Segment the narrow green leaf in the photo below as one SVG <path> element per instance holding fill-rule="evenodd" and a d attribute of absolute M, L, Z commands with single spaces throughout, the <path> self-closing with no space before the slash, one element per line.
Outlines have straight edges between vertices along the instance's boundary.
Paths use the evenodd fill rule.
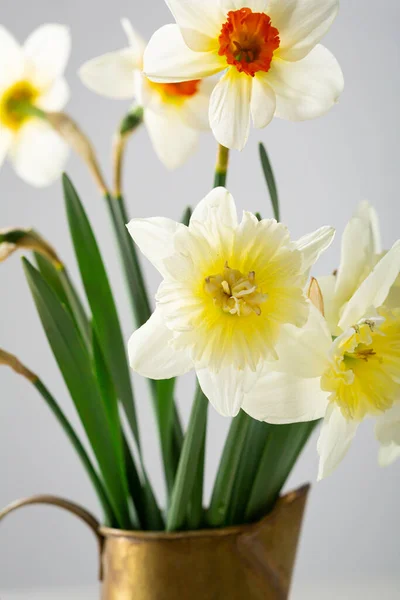
<path fill-rule="evenodd" d="M 41 274 L 48 284 L 52 287 L 62 304 L 68 308 L 72 314 L 71 308 L 63 286 L 60 280 L 59 272 L 50 261 L 41 254 L 34 251 L 33 255 L 38 269 Z"/>
<path fill-rule="evenodd" d="M 108 423 L 107 416 L 92 368 L 90 358 L 80 336 L 68 311 L 62 306 L 53 290 L 46 282 L 41 275 L 27 260 L 23 259 L 25 273 L 40 317 L 52 350 L 70 393 L 100 468 L 112 505 L 121 527 L 127 527 L 131 526 L 126 494 L 127 484 L 125 471 L 119 460 L 113 444 L 113 437 Z"/>
<path fill-rule="evenodd" d="M 112 198 L 106 195 L 106 200 L 115 232 L 117 242 L 119 247 L 125 273 L 125 277 L 134 316 L 138 327 L 144 324 L 151 317 L 151 308 L 140 263 L 133 241 L 125 225 L 129 222 L 122 196 L 118 198 Z"/>
<path fill-rule="evenodd" d="M 192 496 L 193 490 L 198 472 L 199 461 L 201 460 L 202 450 L 207 420 L 208 400 L 198 386 L 193 406 L 187 431 L 184 440 L 170 505 L 168 512 L 167 527 L 168 531 L 182 530 L 185 526 L 188 504 Z"/>
<path fill-rule="evenodd" d="M 182 217 L 181 221 L 183 225 L 188 226 L 192 215 L 192 209 L 189 205 L 185 210 L 185 211 Z"/>
<path fill-rule="evenodd" d="M 34 253 L 35 260 L 39 271 L 47 282 L 53 289 L 61 302 L 69 311 L 75 322 L 77 327 L 81 334 L 84 342 L 91 349 L 91 340 L 90 325 L 84 307 L 65 267 L 55 268 L 42 254 Z"/>
<path fill-rule="evenodd" d="M 242 524 L 244 521 L 248 497 L 258 470 L 260 458 L 262 455 L 267 441 L 270 428 L 269 424 L 252 419 L 247 430 L 246 438 L 242 447 L 233 491 L 228 509 L 228 514 L 227 523 L 230 525 Z"/>
<path fill-rule="evenodd" d="M 270 425 L 270 433 L 259 463 L 258 470 L 250 493 L 245 515 L 245 522 L 252 522 L 268 514 L 275 504 L 288 477 L 318 421 L 303 423 L 297 423 L 286 425 Z"/>
<path fill-rule="evenodd" d="M 64 174 L 63 181 L 66 208 L 71 234 L 82 279 L 92 313 L 95 330 L 119 398 L 123 406 L 134 437 L 140 450 L 140 442 L 133 393 L 127 361 L 124 342 L 116 308 L 108 279 L 98 246 L 91 227 L 81 202 L 74 187 L 68 177 Z"/>
<path fill-rule="evenodd" d="M 207 521 L 210 526 L 217 527 L 227 525 L 228 521 L 228 512 L 234 488 L 242 451 L 246 439 L 247 431 L 252 420 L 244 411 L 240 411 L 237 417 L 233 419 L 225 444 L 217 474 L 213 490 L 210 506 L 207 515 Z"/>
<path fill-rule="evenodd" d="M 85 449 L 78 436 L 60 407 L 48 389 L 42 381 L 38 379 L 33 384 L 41 395 L 61 426 L 79 457 L 83 466 L 89 477 L 104 513 L 105 520 L 104 524 L 113 527 L 117 527 L 118 523 L 111 505 L 108 498 L 106 490 Z"/>
<path fill-rule="evenodd" d="M 263 171 L 269 191 L 271 201 L 273 209 L 274 216 L 277 221 L 280 222 L 280 211 L 279 200 L 276 183 L 274 175 L 268 155 L 264 145 L 261 142 L 259 145 L 259 153 Z"/>
<path fill-rule="evenodd" d="M 142 270 L 135 246 L 126 226 L 129 220 L 127 215 L 123 197 L 113 198 L 107 195 L 106 199 L 114 228 L 124 269 L 128 290 L 135 321 L 138 327 L 144 324 L 151 316 L 151 308 Z M 182 445 L 182 428 L 173 395 L 173 381 L 159 382 L 148 380 L 159 430 L 161 434 L 161 444 L 166 484 L 169 496 L 172 491 Z M 174 431 L 166 430 L 171 423 L 170 410 L 173 410 L 172 422 Z M 188 208 L 183 218 L 190 218 Z M 170 444 L 170 435 L 174 436 Z M 171 395 L 167 396 L 170 389 Z"/>
<path fill-rule="evenodd" d="M 206 441 L 206 433 L 204 430 L 203 440 L 202 442 L 195 480 L 192 493 L 187 512 L 186 523 L 187 529 L 192 531 L 197 530 L 203 526 L 204 518 L 203 498 L 204 490 L 204 477 L 205 463 Z"/>

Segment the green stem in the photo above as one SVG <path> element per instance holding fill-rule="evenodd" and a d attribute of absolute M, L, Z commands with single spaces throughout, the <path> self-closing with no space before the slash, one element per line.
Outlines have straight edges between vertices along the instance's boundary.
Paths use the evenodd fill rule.
<path fill-rule="evenodd" d="M 214 187 L 218 187 L 221 186 L 225 187 L 226 183 L 228 166 L 229 160 L 229 149 L 219 144 L 217 154 L 217 159 L 215 171 Z"/>
<path fill-rule="evenodd" d="M 201 460 L 207 420 L 208 400 L 198 386 L 190 417 L 188 428 L 185 436 L 176 477 L 167 518 L 167 531 L 172 531 L 181 530 L 185 527 L 186 521 L 188 503 L 192 497 Z"/>
<path fill-rule="evenodd" d="M 41 395 L 52 412 L 60 424 L 76 451 L 91 481 L 103 510 L 106 519 L 106 523 L 110 526 L 117 526 L 117 520 L 108 498 L 103 484 L 84 448 L 73 428 L 54 398 L 40 379 L 38 379 L 32 383 Z"/>
<path fill-rule="evenodd" d="M 242 454 L 243 447 L 245 443 L 248 429 L 252 420 L 244 411 L 240 411 L 239 415 L 233 419 L 225 444 L 218 471 L 207 516 L 208 524 L 213 527 L 220 527 L 228 524 L 228 514 L 234 488 L 236 484 L 236 478 Z"/>

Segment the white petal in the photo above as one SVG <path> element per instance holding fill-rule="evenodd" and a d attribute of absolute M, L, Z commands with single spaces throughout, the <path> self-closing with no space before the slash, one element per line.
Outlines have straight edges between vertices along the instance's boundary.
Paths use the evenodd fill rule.
<path fill-rule="evenodd" d="M 336 282 L 336 275 L 331 275 L 317 278 L 323 297 L 325 318 L 329 326 L 331 334 L 337 336 L 341 334 L 341 330 L 338 328 L 339 314 L 339 308 L 336 302 L 335 290 Z"/>
<path fill-rule="evenodd" d="M 356 211 L 354 216 L 357 216 L 369 223 L 372 240 L 373 245 L 375 254 L 380 254 L 382 251 L 382 242 L 381 238 L 379 218 L 376 209 L 367 201 L 361 201 Z"/>
<path fill-rule="evenodd" d="M 276 348 L 279 359 L 271 365 L 274 370 L 287 373 L 298 377 L 309 378 L 318 377 L 322 375 L 327 366 L 332 340 L 327 322 L 317 309 L 309 302 L 309 315 L 307 323 L 301 329 L 291 325 L 282 326 L 280 338 Z"/>
<path fill-rule="evenodd" d="M 240 74 L 235 68 L 229 68 L 225 74 L 220 80 L 216 86 L 211 96 L 210 103 L 210 124 L 215 137 L 220 144 L 228 148 L 233 148 L 242 150 L 246 144 L 249 135 L 250 121 L 250 107 L 252 84 L 252 78 L 244 73 Z"/>
<path fill-rule="evenodd" d="M 135 91 L 134 73 L 138 68 L 136 60 L 134 55 L 130 48 L 106 54 L 93 59 L 83 64 L 79 71 L 80 78 L 87 87 L 93 91 L 101 95 L 113 98 L 133 98 Z"/>
<path fill-rule="evenodd" d="M 317 230 L 304 236 L 298 240 L 294 244 L 295 247 L 302 252 L 304 269 L 308 270 L 316 263 L 320 256 L 332 243 L 335 236 L 335 229 L 328 226 L 323 226 Z"/>
<path fill-rule="evenodd" d="M 221 6 L 225 12 L 239 10 L 242 8 L 250 8 L 254 12 L 267 12 L 268 4 L 268 0 L 218 0 Z"/>
<path fill-rule="evenodd" d="M 332 54 L 322 46 L 318 45 L 303 59 L 297 62 L 288 62 L 278 58 L 272 61 L 271 68 L 268 74 L 270 84 L 277 96 L 277 103 L 276 116 L 293 121 L 300 121 L 315 118 L 328 112 L 337 101 L 344 88 L 343 74 L 338 63 Z"/>
<path fill-rule="evenodd" d="M 348 420 L 344 418 L 339 408 L 335 405 L 331 404 L 328 409 L 321 431 L 317 447 L 320 458 L 318 480 L 321 480 L 331 474 L 345 456 L 356 433 L 359 423 L 354 420 Z"/>
<path fill-rule="evenodd" d="M 279 30 L 281 43 L 279 51 L 279 55 L 286 60 L 297 61 L 303 58 L 317 45 L 328 30 L 336 17 L 339 9 L 339 0 L 270 0 L 267 11 L 271 18 L 273 26 Z"/>
<path fill-rule="evenodd" d="M 17 174 L 24 180 L 32 185 L 39 187 L 43 187 L 49 185 L 59 177 L 64 169 L 69 152 L 68 146 L 64 141 L 46 122 L 39 120 L 31 119 L 20 129 L 14 140 L 11 150 L 10 156 Z"/>
<path fill-rule="evenodd" d="M 268 82 L 268 75 L 257 73 L 253 80 L 251 99 L 251 113 L 253 124 L 256 128 L 264 128 L 270 123 L 274 116 L 276 108 L 276 97 L 275 93 Z"/>
<path fill-rule="evenodd" d="M 390 251 L 382 258 L 371 273 L 354 294 L 348 303 L 344 310 L 339 323 L 339 327 L 344 330 L 355 324 L 366 315 L 367 310 L 371 308 L 379 308 L 384 302 L 389 293 L 390 289 L 397 278 L 400 270 L 400 239 L 394 245 Z"/>
<path fill-rule="evenodd" d="M 186 43 L 192 50 L 199 51 L 206 51 L 218 45 L 218 37 L 220 33 L 222 25 L 226 19 L 224 13 L 219 6 L 217 0 L 165 0 L 181 30 Z"/>
<path fill-rule="evenodd" d="M 54 83 L 37 99 L 36 106 L 46 111 L 60 111 L 64 108 L 68 101 L 70 96 L 70 93 L 68 85 L 64 77 L 61 77 L 56 79 Z"/>
<path fill-rule="evenodd" d="M 219 221 L 228 227 L 236 228 L 238 223 L 237 218 L 237 213 L 234 200 L 231 194 L 223 187 L 219 187 L 212 190 L 205 198 L 200 201 L 193 211 L 190 222 L 193 223 L 196 221 L 205 223 L 211 220 Z"/>
<path fill-rule="evenodd" d="M 163 264 L 163 260 L 175 253 L 174 244 L 174 237 L 177 231 L 185 226 L 170 219 L 161 217 L 142 219 L 139 218 L 133 219 L 127 224 L 127 228 L 131 236 L 142 252 L 162 274 L 164 273 Z"/>
<path fill-rule="evenodd" d="M 6 30 L 6 28 L 0 25 L 0 89 L 6 88 L 13 83 L 21 79 L 24 75 L 25 62 L 23 52 L 20 46 L 13 36 Z"/>
<path fill-rule="evenodd" d="M 210 130 L 209 115 L 209 105 L 211 92 L 215 86 L 216 82 L 214 78 L 209 78 L 201 81 L 198 92 L 194 95 L 186 100 L 180 109 L 181 115 L 188 125 L 195 129 L 202 130 Z"/>
<path fill-rule="evenodd" d="M 8 129 L 0 125 L 0 168 L 3 163 L 10 149 L 12 143 L 13 137 L 13 133 Z"/>
<path fill-rule="evenodd" d="M 150 80 L 161 82 L 176 82 L 200 79 L 218 73 L 226 67 L 226 60 L 219 56 L 217 50 L 205 52 L 195 52 L 187 46 L 177 25 L 166 25 L 154 33 L 144 53 L 144 73 Z"/>
<path fill-rule="evenodd" d="M 202 369 L 196 370 L 199 383 L 204 393 L 217 411 L 224 416 L 236 416 L 240 410 L 244 399 L 244 395 L 249 386 L 250 388 L 255 380 L 255 374 L 245 370 L 238 370 L 231 367 L 226 367 L 217 372 L 210 371 L 209 369 Z"/>
<path fill-rule="evenodd" d="M 382 446 L 379 451 L 378 460 L 380 467 L 387 467 L 394 463 L 400 456 L 400 446 L 395 444 L 391 444 L 387 446 Z"/>
<path fill-rule="evenodd" d="M 179 110 L 167 110 L 160 112 L 146 109 L 144 115 L 144 121 L 156 153 L 158 157 L 165 166 L 170 169 L 175 169 L 182 165 L 195 151 L 197 147 L 200 132 L 188 126 L 179 113 Z"/>
<path fill-rule="evenodd" d="M 146 43 L 142 37 L 136 32 L 132 26 L 131 22 L 126 18 L 121 19 L 121 24 L 124 30 L 129 42 L 131 53 L 132 58 L 135 64 L 135 68 L 140 69 L 141 71 L 143 64 L 143 56 L 146 45 Z"/>
<path fill-rule="evenodd" d="M 346 227 L 342 237 L 340 266 L 338 271 L 336 287 L 336 300 L 339 306 L 341 306 L 348 301 L 355 292 L 357 288 L 372 270 L 376 263 L 377 254 L 376 249 L 376 239 L 373 225 L 370 218 L 370 212 L 360 207 L 356 214 L 352 217 Z"/>
<path fill-rule="evenodd" d="M 287 373 L 277 373 L 271 372 L 261 377 L 246 395 L 242 407 L 249 415 L 258 420 L 274 424 L 282 424 L 311 421 L 321 418 L 325 415 L 327 407 L 327 394 L 320 389 L 320 377 L 304 379 Z"/>
<path fill-rule="evenodd" d="M 141 327 L 133 333 L 129 340 L 128 345 L 129 360 L 131 368 L 143 376 L 154 380 L 167 379 L 185 374 L 193 367 L 191 360 L 185 352 L 178 351 L 170 346 L 170 342 L 172 338 L 172 333 L 164 324 L 160 311 L 156 310 L 147 322 Z"/>
<path fill-rule="evenodd" d="M 33 69 L 32 75 L 36 84 L 42 87 L 46 87 L 63 74 L 70 55 L 71 46 L 71 42 L 69 29 L 65 26 L 57 24 L 47 24 L 41 26 L 32 33 L 27 39 L 24 45 L 24 54 L 28 59 Z"/>
<path fill-rule="evenodd" d="M 394 443 L 400 446 L 400 403 L 397 403 L 389 410 L 384 413 L 377 419 L 375 431 L 376 437 L 382 445 L 389 445 Z"/>

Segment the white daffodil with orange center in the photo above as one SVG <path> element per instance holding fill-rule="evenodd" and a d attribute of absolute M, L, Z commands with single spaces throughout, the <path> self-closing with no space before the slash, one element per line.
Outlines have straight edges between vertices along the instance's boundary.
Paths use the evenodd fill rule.
<path fill-rule="evenodd" d="M 231 195 L 223 188 L 216 188 L 195 208 L 188 227 L 165 218 L 135 219 L 129 223 L 128 228 L 134 240 L 164 278 L 156 295 L 157 307 L 149 321 L 133 334 L 129 342 L 130 363 L 134 370 L 151 379 L 165 379 L 180 375 L 194 368 L 203 391 L 219 412 L 225 415 L 235 415 L 240 410 L 245 391 L 254 385 L 263 362 L 277 357 L 276 348 L 282 325 L 290 323 L 297 327 L 303 326 L 307 320 L 309 309 L 304 290 L 309 271 L 321 252 L 331 244 L 334 233 L 333 228 L 325 227 L 295 243 L 291 241 L 287 228 L 273 220 L 258 221 L 254 215 L 245 212 L 242 221 L 238 222 L 235 205 Z"/>
<path fill-rule="evenodd" d="M 68 154 L 68 146 L 46 121 L 36 115 L 34 109 L 53 112 L 63 109 L 69 98 L 69 92 L 63 74 L 70 52 L 70 40 L 68 28 L 60 25 L 43 25 L 31 34 L 22 48 L 4 27 L 0 27 L 0 166 L 7 155 L 19 176 L 30 184 L 37 186 L 44 186 L 53 182 L 63 170 Z"/>
<path fill-rule="evenodd" d="M 376 265 L 354 293 L 344 308 L 337 326 L 339 336 L 333 338 L 327 321 L 315 307 L 311 306 L 308 322 L 303 329 L 285 326 L 277 347 L 279 360 L 265 365 L 264 372 L 246 396 L 243 407 L 252 417 L 272 423 L 286 423 L 316 420 L 325 417 L 318 445 L 320 457 L 319 479 L 329 475 L 336 467 L 346 453 L 361 421 L 367 417 L 375 417 L 380 424 L 384 420 L 392 425 L 395 412 L 398 420 L 400 401 L 400 309 L 388 310 L 384 305 L 400 269 L 400 240 Z"/>
<path fill-rule="evenodd" d="M 251 118 L 256 128 L 262 128 L 268 125 L 274 116 L 295 121 L 310 119 L 324 114 L 337 102 L 344 85 L 341 69 L 331 53 L 318 43 L 336 18 L 339 0 L 166 0 L 177 24 L 164 26 L 153 35 L 144 54 L 144 73 L 152 80 L 160 82 L 182 81 L 201 78 L 218 73 L 223 73 L 211 96 L 209 115 L 211 127 L 218 142 L 229 148 L 243 149 L 248 138 Z"/>
<path fill-rule="evenodd" d="M 368 276 L 385 253 L 382 249 L 380 229 L 378 216 L 374 208 L 367 202 L 362 202 L 346 227 L 342 239 L 341 258 L 339 267 L 334 275 L 317 279 L 323 293 L 325 313 L 332 335 L 340 335 L 339 321 L 350 299 L 357 289 Z M 376 436 L 381 445 L 379 457 L 379 462 L 383 465 L 389 464 L 400 456 L 400 408 L 396 405 L 391 411 L 385 412 L 377 419 Z M 400 310 L 400 275 L 394 282 L 385 301 L 385 307 L 395 311 Z"/>
<path fill-rule="evenodd" d="M 196 149 L 201 131 L 209 129 L 208 116 L 208 107 L 212 85 L 210 81 L 196 79 L 179 83 L 153 83 L 142 74 L 143 53 L 146 44 L 133 29 L 129 21 L 125 18 L 121 23 L 128 37 L 129 47 L 90 60 L 81 67 L 80 76 L 85 85 L 93 91 L 105 96 L 124 99 L 134 99 L 144 110 L 143 118 L 154 148 L 160 160 L 169 168 L 176 168 L 183 164 Z"/>

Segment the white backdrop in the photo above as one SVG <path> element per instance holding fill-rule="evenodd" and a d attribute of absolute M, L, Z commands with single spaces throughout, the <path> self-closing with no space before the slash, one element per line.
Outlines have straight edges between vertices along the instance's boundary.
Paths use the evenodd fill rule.
<path fill-rule="evenodd" d="M 357 0 L 343 1 L 341 13 L 324 43 L 335 53 L 345 73 L 346 88 L 340 102 L 329 115 L 313 122 L 294 124 L 276 120 L 265 131 L 253 133 L 244 153 L 233 153 L 228 184 L 240 207 L 270 215 L 267 194 L 258 161 L 257 142 L 262 139 L 269 149 L 278 180 L 284 219 L 295 238 L 323 224 L 334 224 L 340 234 L 358 202 L 366 198 L 373 202 L 381 215 L 384 242 L 388 248 L 399 235 L 400 205 L 398 195 L 400 150 L 398 145 L 400 88 L 399 83 L 400 40 L 398 33 L 400 10 L 397 0 Z M 341 580 L 396 577 L 400 559 L 399 524 L 400 464 L 384 471 L 377 467 L 377 447 L 370 423 L 363 426 L 346 461 L 332 477 L 313 487 L 308 509 L 297 568 L 297 580 L 319 579 L 329 585 Z M 68 111 L 83 124 L 98 148 L 104 165 L 108 169 L 112 133 L 129 105 L 97 97 L 82 86 L 75 72 L 84 60 L 126 44 L 118 18 L 128 16 L 145 37 L 172 18 L 162 0 L 100 2 L 96 1 L 15 0 L 2 4 L 0 21 L 23 40 L 32 29 L 44 22 L 59 22 L 71 25 L 74 49 L 67 73 L 73 91 Z M 4 369 L 0 370 L 0 506 L 22 496 L 46 492 L 68 497 L 97 512 L 97 502 L 73 451 L 36 392 L 26 382 Z M 97 571 L 95 543 L 83 526 L 67 515 L 52 508 L 31 508 L 9 518 L 0 528 L 0 588 L 35 585 L 88 584 L 95 581 Z M 211 135 L 203 135 L 198 154 L 177 172 L 168 173 L 156 159 L 144 130 L 130 144 L 126 175 L 126 187 L 130 213 L 137 216 L 162 215 L 178 219 L 187 203 L 196 203 L 211 187 L 215 143 Z M 18 256 L 0 266 L 0 346 L 16 353 L 43 378 L 75 424 L 76 417 L 40 325 L 23 276 Z M 19 180 L 7 165 L 0 173 L 0 227 L 33 225 L 55 245 L 77 280 L 78 274 L 67 229 L 59 183 L 43 191 L 32 189 Z M 105 206 L 79 160 L 72 158 L 67 168 L 83 198 L 98 235 L 121 313 L 126 339 L 133 327 Z M 136 396 L 143 428 L 147 461 L 157 491 L 164 493 L 150 402 L 143 382 L 134 377 Z M 210 410 L 207 486 L 209 492 L 228 422 Z M 290 487 L 309 480 L 315 481 L 317 462 L 313 438 L 289 481 Z M 194 380 L 189 375 L 180 382 L 179 397 L 182 415 L 187 419 Z M 339 236 L 334 246 L 320 261 L 316 273 L 328 273 L 336 267 L 339 255 Z M 159 278 L 146 263 L 151 288 L 154 292 Z"/>

